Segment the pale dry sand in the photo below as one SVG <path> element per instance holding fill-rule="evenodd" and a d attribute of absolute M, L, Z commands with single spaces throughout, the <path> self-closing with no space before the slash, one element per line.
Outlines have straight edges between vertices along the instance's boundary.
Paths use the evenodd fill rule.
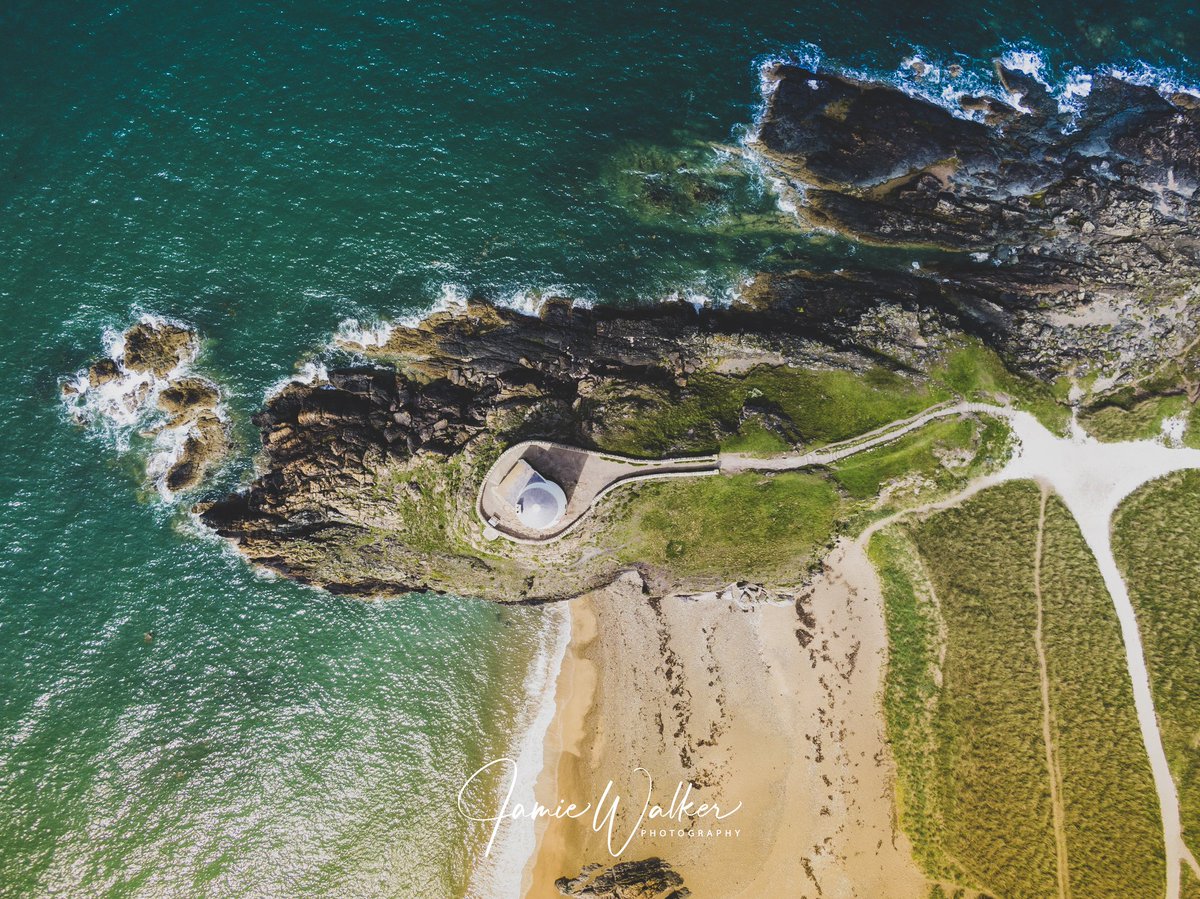
<path fill-rule="evenodd" d="M 717 824 L 710 816 L 692 822 L 644 821 L 626 850 L 615 860 L 591 819 L 539 821 L 537 851 L 526 873 L 527 896 L 556 898 L 555 878 L 576 876 L 584 866 L 662 857 L 679 874 L 693 897 L 924 897 L 927 886 L 894 822 L 894 771 L 883 735 L 880 700 L 886 641 L 877 579 L 861 547 L 844 540 L 830 557 L 828 572 L 795 604 L 742 603 L 727 597 L 646 599 L 635 575 L 572 602 L 572 635 L 557 685 L 555 718 L 546 736 L 546 766 L 537 784 L 537 800 L 552 808 L 558 800 L 595 803 L 610 779 L 622 800 L 618 847 L 638 816 L 646 793 L 645 779 L 633 772 L 640 765 L 654 777 L 653 801 L 668 807 L 678 782 L 693 783 L 693 801 L 742 808 Z M 641 836 L 640 830 L 689 829 L 740 830 L 736 837 Z"/>

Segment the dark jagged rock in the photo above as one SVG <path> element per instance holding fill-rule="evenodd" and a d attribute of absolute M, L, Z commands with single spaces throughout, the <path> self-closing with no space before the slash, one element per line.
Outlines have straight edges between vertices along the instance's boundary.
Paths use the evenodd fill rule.
<path fill-rule="evenodd" d="M 587 899 L 687 899 L 692 893 L 684 884 L 683 878 L 661 858 L 653 857 L 647 859 L 623 862 L 608 866 L 598 863 L 588 865 L 574 878 L 558 878 L 555 885 L 560 894 Z"/>
<path fill-rule="evenodd" d="M 1098 74 L 1077 118 L 1069 119 L 1039 81 L 1023 73 L 997 67 L 998 79 L 1015 104 L 1001 115 L 997 101 L 977 99 L 964 105 L 986 113 L 992 125 L 953 116 L 940 107 L 895 89 L 781 64 L 769 74 L 774 87 L 757 142 L 769 166 L 802 193 L 801 214 L 812 224 L 878 245 L 924 247 L 978 254 L 974 258 L 939 262 L 912 276 L 984 328 L 987 338 L 1016 363 L 1050 375 L 1084 362 L 1119 368 L 1153 368 L 1179 350 L 1192 335 L 1200 247 L 1195 191 L 1200 182 L 1200 111 L 1193 102 L 1171 102 L 1152 89 Z"/>
<path fill-rule="evenodd" d="M 138 372 L 151 372 L 157 377 L 165 377 L 175 368 L 195 355 L 197 340 L 195 332 L 180 326 L 162 322 L 144 321 L 136 324 L 126 331 L 124 341 L 124 365 L 128 370 Z"/>
<path fill-rule="evenodd" d="M 229 451 L 228 429 L 219 409 L 221 397 L 218 386 L 203 378 L 176 373 L 193 361 L 199 347 L 199 338 L 192 329 L 146 317 L 125 331 L 117 358 L 101 358 L 88 367 L 86 383 L 78 379 L 63 384 L 63 394 L 75 402 L 74 416 L 83 424 L 117 410 L 136 419 L 148 415 L 153 407 L 168 417 L 145 435 L 150 436 L 166 431 L 178 431 L 179 449 L 160 471 L 153 472 L 168 491 L 175 492 L 196 488 L 213 468 Z M 87 406 L 87 393 L 103 387 L 111 393 L 112 408 Z M 175 373 L 174 380 L 163 381 Z"/>

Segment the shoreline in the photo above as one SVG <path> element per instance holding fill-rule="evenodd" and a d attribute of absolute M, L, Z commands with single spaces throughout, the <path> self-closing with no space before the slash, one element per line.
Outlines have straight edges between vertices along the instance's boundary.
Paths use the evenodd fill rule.
<path fill-rule="evenodd" d="M 554 719 L 544 733 L 543 765 L 534 788 L 538 802 L 552 810 L 558 802 L 596 803 L 610 780 L 621 801 L 615 847 L 632 833 L 628 847 L 613 857 L 590 812 L 575 820 L 543 818 L 536 823 L 536 849 L 523 870 L 523 896 L 538 899 L 561 897 L 554 881 L 564 877 L 606 896 L 595 880 L 618 872 L 665 892 L 685 886 L 693 895 L 736 896 L 782 895 L 800 889 L 816 894 L 926 896 L 926 880 L 917 868 L 904 835 L 895 829 L 894 768 L 887 753 L 879 698 L 887 649 L 878 582 L 861 548 L 843 540 L 830 556 L 829 569 L 796 603 L 749 602 L 729 591 L 688 598 L 646 599 L 637 574 L 629 573 L 609 587 L 571 601 L 571 639 L 561 663 L 554 692 Z M 714 803 L 732 812 L 719 824 L 709 816 L 637 822 L 646 790 L 633 769 L 641 766 L 653 774 L 652 802 L 669 809 L 678 783 L 691 786 L 693 803 Z"/>
<path fill-rule="evenodd" d="M 584 768 L 581 756 L 584 741 L 588 735 L 587 722 L 593 711 L 594 697 L 599 673 L 596 665 L 585 653 L 597 634 L 597 618 L 587 594 L 565 604 L 570 608 L 569 641 L 561 659 L 553 697 L 554 715 L 544 734 L 543 765 L 536 778 L 535 799 L 544 805 L 553 807 L 557 796 L 588 796 L 588 785 L 580 775 Z M 522 876 L 522 897 L 557 896 L 555 888 L 546 889 L 569 865 L 572 842 L 567 835 L 559 831 L 549 833 L 550 821 L 538 819 L 535 830 L 535 845 L 528 858 Z M 543 886 L 534 890 L 534 882 Z"/>
<path fill-rule="evenodd" d="M 523 728 L 519 728 L 510 746 L 508 758 L 515 758 L 517 775 L 513 783 L 511 805 L 520 804 L 527 808 L 533 804 L 541 771 L 545 768 L 545 753 L 549 740 L 548 735 L 557 718 L 556 691 L 571 639 L 573 616 L 570 606 L 563 602 L 547 610 L 558 620 L 547 620 L 542 646 L 530 661 L 525 681 L 525 695 L 537 695 L 536 709 Z M 519 899 L 526 894 L 526 874 L 538 845 L 537 822 L 527 818 L 506 820 L 499 828 L 490 857 L 479 857 L 469 878 L 466 895 L 470 897 L 513 897 Z M 502 777 L 497 787 L 496 805 L 497 811 L 504 802 L 507 777 Z"/>

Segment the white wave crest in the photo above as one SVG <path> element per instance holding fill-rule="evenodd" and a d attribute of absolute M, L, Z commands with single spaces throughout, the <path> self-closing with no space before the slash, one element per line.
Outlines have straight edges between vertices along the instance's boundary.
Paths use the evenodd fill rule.
<path fill-rule="evenodd" d="M 538 650 L 528 669 L 524 683 L 524 692 L 529 701 L 517 731 L 520 735 L 510 750 L 510 756 L 515 756 L 517 775 L 513 786 L 512 803 L 527 809 L 534 807 L 536 782 L 543 769 L 546 736 L 556 712 L 556 690 L 562 663 L 570 641 L 571 619 L 568 603 L 560 603 L 548 609 L 545 622 L 538 639 Z M 502 823 L 491 856 L 483 860 L 474 871 L 467 894 L 474 899 L 521 896 L 524 876 L 536 850 L 536 828 L 533 818 L 515 818 Z"/>
<path fill-rule="evenodd" d="M 1020 95 L 1010 96 L 997 82 L 989 60 L 943 62 L 922 48 L 916 48 L 892 71 L 872 70 L 830 63 L 820 49 L 810 44 L 802 44 L 791 52 L 756 59 L 760 97 L 746 139 L 750 142 L 756 140 L 771 97 L 779 83 L 773 72 L 776 65 L 789 64 L 865 82 L 887 84 L 905 93 L 942 107 L 958 118 L 984 121 L 984 111 L 964 109 L 960 101 L 965 97 L 986 97 L 1003 102 L 1023 112 L 1029 112 Z M 1092 92 L 1094 75 L 1105 74 L 1130 83 L 1152 87 L 1165 97 L 1180 93 L 1200 97 L 1200 87 L 1190 83 L 1178 72 L 1143 62 L 1125 66 L 1112 65 L 1089 72 L 1077 66 L 1056 73 L 1042 49 L 1023 44 L 1009 46 L 999 57 L 1000 65 L 1024 73 L 1044 86 L 1067 119 L 1063 126 L 1068 132 L 1076 127 L 1075 118 L 1083 111 L 1084 101 Z"/>

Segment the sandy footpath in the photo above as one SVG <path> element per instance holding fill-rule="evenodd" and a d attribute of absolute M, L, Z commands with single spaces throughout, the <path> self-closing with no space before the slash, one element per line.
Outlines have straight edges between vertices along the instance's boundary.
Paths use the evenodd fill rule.
<path fill-rule="evenodd" d="M 912 860 L 906 839 L 894 828 L 893 769 L 884 740 L 879 701 L 886 642 L 877 579 L 861 548 L 844 540 L 830 557 L 827 572 L 793 604 L 750 603 L 725 596 L 648 601 L 635 574 L 572 602 L 572 635 L 556 688 L 556 713 L 546 737 L 545 767 L 535 789 L 539 802 L 553 809 L 560 801 L 596 805 L 609 781 L 620 800 L 612 842 L 617 850 L 631 832 L 629 846 L 615 858 L 609 852 L 606 829 L 595 830 L 591 812 L 579 818 L 539 820 L 537 852 L 525 874 L 528 897 L 560 897 L 555 879 L 577 877 L 588 865 L 599 865 L 584 880 L 612 871 L 614 865 L 659 857 L 671 868 L 654 871 L 661 888 L 645 894 L 666 896 L 685 886 L 693 897 L 822 896 L 924 897 L 926 884 Z M 679 783 L 691 786 L 692 815 L 701 803 L 717 804 L 725 818 L 719 822 L 711 814 L 650 820 L 642 814 L 647 795 L 668 812 Z"/>

